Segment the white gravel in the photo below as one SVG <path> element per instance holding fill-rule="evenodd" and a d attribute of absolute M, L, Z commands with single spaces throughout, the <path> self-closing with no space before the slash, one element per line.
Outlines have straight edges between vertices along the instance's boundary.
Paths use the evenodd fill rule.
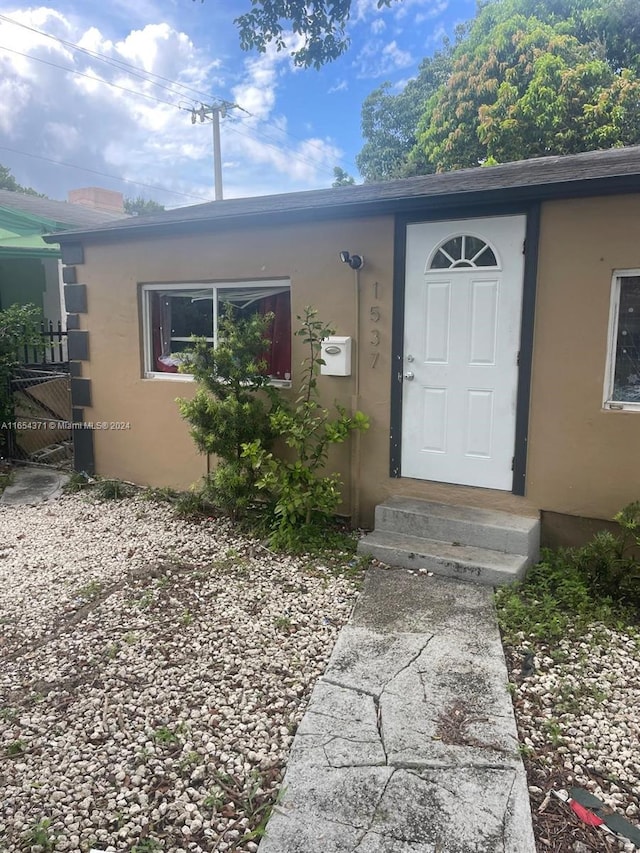
<path fill-rule="evenodd" d="M 170 507 L 137 498 L 99 503 L 82 494 L 37 507 L 0 507 L 0 851 L 87 851 L 91 848 L 115 851 L 256 851 L 259 838 L 250 835 L 261 823 L 277 790 L 288 749 L 313 684 L 323 670 L 339 630 L 350 614 L 356 592 L 353 582 L 308 559 L 278 558 L 256 543 L 237 535 L 225 521 L 187 522 L 176 517 Z"/>
<path fill-rule="evenodd" d="M 544 803 L 544 794 L 560 782 L 587 789 L 636 826 L 640 822 L 640 635 L 636 629 L 612 630 L 601 625 L 595 625 L 584 637 L 567 636 L 553 647 L 528 642 L 523 636 L 518 655 L 512 657 L 512 677 L 516 685 L 514 703 L 521 741 L 528 756 L 533 811 Z M 528 650 L 533 653 L 534 671 L 524 675 L 518 671 L 519 658 Z M 629 852 L 640 849 L 629 842 L 616 844 L 615 848 Z M 601 851 L 613 849 L 603 835 Z"/>

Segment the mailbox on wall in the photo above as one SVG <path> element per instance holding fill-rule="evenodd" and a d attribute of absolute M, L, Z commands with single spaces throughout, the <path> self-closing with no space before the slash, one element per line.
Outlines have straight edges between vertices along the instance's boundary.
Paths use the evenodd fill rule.
<path fill-rule="evenodd" d="M 323 339 L 321 347 L 321 355 L 325 363 L 321 367 L 321 374 L 335 376 L 351 376 L 351 360 L 352 338 L 343 336 L 332 336 Z"/>

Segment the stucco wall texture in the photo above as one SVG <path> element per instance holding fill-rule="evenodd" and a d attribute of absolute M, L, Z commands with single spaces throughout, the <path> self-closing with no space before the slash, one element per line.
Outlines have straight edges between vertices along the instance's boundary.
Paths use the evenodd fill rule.
<path fill-rule="evenodd" d="M 355 405 L 371 417 L 371 429 L 332 456 L 331 469 L 340 471 L 344 484 L 344 512 L 360 511 L 360 524 L 371 524 L 375 505 L 393 493 L 531 514 L 541 510 L 607 519 L 626 503 L 640 497 L 640 413 L 604 411 L 602 407 L 612 274 L 615 269 L 640 268 L 640 196 L 630 196 L 550 202 L 542 206 L 528 452 L 526 498 L 504 492 L 389 477 L 389 456 L 394 225 L 392 217 L 256 227 L 196 235 L 85 246 L 85 265 L 78 269 L 79 279 L 87 284 L 88 310 L 81 325 L 90 331 L 90 362 L 83 366 L 83 375 L 91 378 L 93 406 L 85 410 L 85 420 L 130 423 L 130 429 L 94 431 L 97 473 L 154 486 L 188 487 L 205 474 L 205 460 L 196 450 L 174 400 L 194 394 L 194 382 L 143 378 L 140 285 L 144 283 L 220 281 L 290 278 L 293 320 L 309 304 L 341 335 L 353 335 L 359 358 L 359 396 L 354 373 L 351 377 L 321 377 L 320 384 L 324 404 L 337 400 L 349 408 Z M 365 267 L 359 274 L 360 322 L 356 330 L 356 274 L 337 257 L 342 249 L 365 256 Z M 303 353 L 299 339 L 293 337 L 293 389 L 297 386 Z"/>

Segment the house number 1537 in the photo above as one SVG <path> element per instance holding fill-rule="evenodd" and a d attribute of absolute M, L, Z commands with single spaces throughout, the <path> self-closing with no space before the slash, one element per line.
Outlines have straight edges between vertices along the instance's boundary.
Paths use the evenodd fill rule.
<path fill-rule="evenodd" d="M 376 367 L 380 354 L 377 349 L 380 345 L 380 331 L 374 326 L 381 321 L 381 313 L 379 305 L 371 305 L 369 311 L 369 318 L 371 325 L 369 342 L 371 349 L 370 353 L 371 359 L 371 369 Z M 380 295 L 380 284 L 376 280 L 373 284 L 373 296 L 376 301 Z"/>

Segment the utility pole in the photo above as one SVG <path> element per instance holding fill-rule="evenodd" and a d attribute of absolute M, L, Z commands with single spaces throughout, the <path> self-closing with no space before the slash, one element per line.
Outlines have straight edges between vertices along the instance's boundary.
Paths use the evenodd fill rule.
<path fill-rule="evenodd" d="M 223 200 L 222 173 L 221 149 L 220 136 L 220 117 L 224 118 L 229 110 L 238 106 L 225 101 L 220 101 L 213 104 L 201 104 L 200 109 L 192 108 L 191 113 L 191 120 L 192 124 L 196 123 L 198 116 L 202 124 L 208 118 L 212 119 L 213 139 L 214 173 L 214 178 L 215 200 Z"/>

